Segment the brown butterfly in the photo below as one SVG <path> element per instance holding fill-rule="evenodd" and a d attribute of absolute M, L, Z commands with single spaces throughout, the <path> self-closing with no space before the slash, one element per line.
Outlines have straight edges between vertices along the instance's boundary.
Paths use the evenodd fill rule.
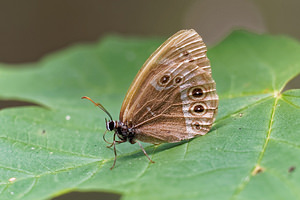
<path fill-rule="evenodd" d="M 117 154 L 116 153 L 116 144 L 122 143 L 128 141 L 132 144 L 137 142 L 149 160 L 153 162 L 143 148 L 139 141 L 156 144 L 165 142 L 172 143 L 193 138 L 200 135 L 205 135 L 210 129 L 215 119 L 218 107 L 218 96 L 216 92 L 216 85 L 211 75 L 211 69 L 209 60 L 206 55 L 207 49 L 202 39 L 193 29 L 189 30 L 181 30 L 175 34 L 166 41 L 150 56 L 136 76 L 129 89 L 122 105 L 119 118 L 119 121 L 114 121 L 109 113 L 100 103 L 96 103 L 88 97 L 81 97 L 91 101 L 109 116 L 109 121 L 106 120 L 106 129 L 114 132 L 112 143 L 107 142 L 105 138 L 105 132 L 103 136 L 104 140 L 111 145 L 107 147 L 113 147 L 115 156 L 114 162 L 111 169 L 115 166 Z"/>

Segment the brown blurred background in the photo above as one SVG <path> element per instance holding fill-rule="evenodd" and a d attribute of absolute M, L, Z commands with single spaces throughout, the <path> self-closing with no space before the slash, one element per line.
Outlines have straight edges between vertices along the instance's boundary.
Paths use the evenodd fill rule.
<path fill-rule="evenodd" d="M 0 63 L 21 63 L 37 61 L 46 54 L 56 51 L 76 43 L 95 42 L 104 35 L 112 33 L 124 35 L 151 36 L 158 36 L 167 37 L 184 28 L 194 28 L 201 35 L 208 46 L 212 46 L 222 39 L 234 29 L 247 29 L 259 33 L 283 34 L 300 40 L 300 0 L 294 0 L 84 0 L 42 0 L 28 0 L 24 1 L 10 0 L 0 0 Z M 300 88 L 300 76 L 290 82 L 287 88 Z M 0 108 L 20 105 L 14 101 L 0 101 Z"/>
<path fill-rule="evenodd" d="M 201 35 L 208 46 L 215 44 L 227 35 L 234 29 L 244 28 L 259 33 L 283 34 L 300 40 L 300 0 L 294 0 L 97 0 L 47 0 L 29 0 L 25 1 L 7 0 L 0 0 L 0 63 L 20 63 L 37 61 L 46 54 L 56 51 L 76 43 L 93 42 L 99 40 L 104 34 L 115 33 L 123 35 L 154 36 L 168 37 L 182 28 L 193 28 Z M 0 107 L 19 105 L 20 102 L 0 101 Z M 300 80 L 298 76 L 298 80 L 292 81 L 288 88 L 300 88 Z M 120 196 L 112 196 L 118 200 Z"/>
<path fill-rule="evenodd" d="M 233 29 L 244 28 L 260 33 L 267 32 L 274 34 L 285 34 L 300 39 L 300 0 L 294 0 L 125 0 L 56 0 L 46 1 L 32 0 L 23 1 L 9 0 L 0 0 L 0 62 L 19 63 L 36 61 L 44 55 L 78 42 L 91 42 L 96 41 L 102 36 L 113 32 L 124 35 L 140 35 L 151 36 L 151 35 L 168 37 L 177 31 L 184 28 L 193 28 L 200 33 L 208 45 L 217 42 Z"/>

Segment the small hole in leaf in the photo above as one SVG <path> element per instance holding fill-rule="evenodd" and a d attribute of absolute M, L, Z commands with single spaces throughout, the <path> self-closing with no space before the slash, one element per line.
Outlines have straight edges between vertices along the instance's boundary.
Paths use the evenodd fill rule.
<path fill-rule="evenodd" d="M 290 173 L 294 172 L 296 167 L 295 166 L 291 166 L 288 171 Z"/>

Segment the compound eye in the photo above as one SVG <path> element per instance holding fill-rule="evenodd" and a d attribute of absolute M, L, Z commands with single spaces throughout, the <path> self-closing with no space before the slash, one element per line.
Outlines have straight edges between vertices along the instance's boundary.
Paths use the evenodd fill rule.
<path fill-rule="evenodd" d="M 115 126 L 115 122 L 113 121 L 109 121 L 108 124 L 107 129 L 110 131 L 114 130 Z"/>

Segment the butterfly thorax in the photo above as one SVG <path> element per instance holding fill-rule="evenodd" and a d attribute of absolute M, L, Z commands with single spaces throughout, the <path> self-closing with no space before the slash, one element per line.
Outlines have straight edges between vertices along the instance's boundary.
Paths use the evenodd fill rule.
<path fill-rule="evenodd" d="M 123 142 L 128 141 L 132 144 L 136 143 L 135 142 L 135 135 L 134 131 L 130 128 L 124 123 L 120 121 L 115 121 L 111 120 L 106 122 L 106 126 L 107 130 L 111 131 L 115 131 L 115 132 L 120 140 Z"/>

